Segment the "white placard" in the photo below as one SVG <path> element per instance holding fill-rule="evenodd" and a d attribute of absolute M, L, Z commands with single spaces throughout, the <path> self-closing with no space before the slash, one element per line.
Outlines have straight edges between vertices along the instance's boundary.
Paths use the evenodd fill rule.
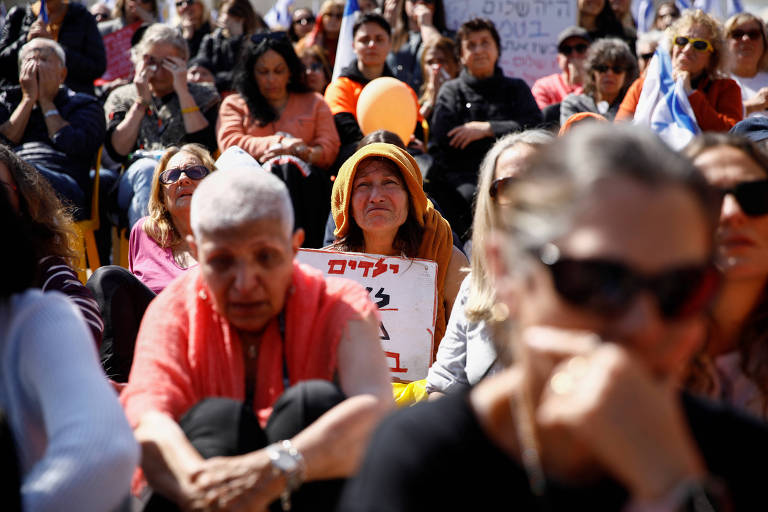
<path fill-rule="evenodd" d="M 502 45 L 499 65 L 507 76 L 521 78 L 531 86 L 540 77 L 560 72 L 557 66 L 557 35 L 568 26 L 576 25 L 577 15 L 576 0 L 444 0 L 447 27 L 456 31 L 462 23 L 476 17 L 488 18 L 493 21 L 500 36 Z"/>
<path fill-rule="evenodd" d="M 343 277 L 359 283 L 367 288 L 372 301 L 378 305 L 381 317 L 380 332 L 381 343 L 387 357 L 392 378 L 402 381 L 411 381 L 426 378 L 433 350 L 437 297 L 436 279 L 437 273 L 437 262 L 424 259 L 411 259 L 359 253 L 344 253 L 332 251 L 309 249 L 300 249 L 297 256 L 298 261 L 316 268 L 329 277 Z"/>

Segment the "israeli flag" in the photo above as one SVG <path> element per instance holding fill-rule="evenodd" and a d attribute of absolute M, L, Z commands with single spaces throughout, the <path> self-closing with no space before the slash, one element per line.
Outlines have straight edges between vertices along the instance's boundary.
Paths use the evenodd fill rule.
<path fill-rule="evenodd" d="M 264 16 L 264 20 L 272 30 L 286 30 L 290 27 L 292 19 L 290 8 L 294 1 L 295 0 L 277 0 L 276 2 Z"/>
<path fill-rule="evenodd" d="M 354 61 L 355 57 L 353 50 L 353 27 L 356 17 L 360 11 L 357 0 L 346 0 L 345 8 L 339 35 L 337 45 L 336 57 L 332 79 L 335 79 L 339 77 L 342 69 L 350 64 Z"/>
<path fill-rule="evenodd" d="M 633 123 L 648 127 L 657 134 L 671 147 L 676 150 L 680 150 L 690 142 L 700 131 L 695 116 L 684 89 L 683 80 L 679 78 L 676 83 L 672 76 L 672 66 L 669 54 L 660 44 L 651 61 L 647 70 L 640 98 L 636 109 Z"/>

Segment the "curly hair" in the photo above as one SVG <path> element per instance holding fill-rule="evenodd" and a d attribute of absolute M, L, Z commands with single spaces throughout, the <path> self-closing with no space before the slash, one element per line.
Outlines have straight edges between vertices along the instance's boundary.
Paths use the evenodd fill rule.
<path fill-rule="evenodd" d="M 761 39 L 763 43 L 763 52 L 758 64 L 758 71 L 764 71 L 768 70 L 768 28 L 762 20 L 756 16 L 748 12 L 742 12 L 737 14 L 736 14 L 727 20 L 724 25 L 724 34 L 725 38 L 730 38 L 734 30 L 740 25 L 750 22 L 755 22 L 759 26 Z"/>
<path fill-rule="evenodd" d="M 408 193 L 408 215 L 405 221 L 398 229 L 393 242 L 393 247 L 397 252 L 410 258 L 418 257 L 418 252 L 424 233 L 424 228 L 417 222 L 410 195 Z M 351 210 L 352 206 L 350 201 L 350 210 L 348 214 L 349 228 L 347 233 L 332 244 L 330 248 L 343 252 L 364 252 L 365 243 L 362 229 L 357 224 Z M 396 173 L 404 184 L 401 170 L 394 162 L 385 157 L 371 156 L 358 163 L 358 168 L 362 168 L 365 162 L 374 161 L 380 161 L 389 167 L 391 171 Z M 408 189 L 403 185 L 407 194 Z"/>
<path fill-rule="evenodd" d="M 694 26 L 702 26 L 708 31 L 709 35 L 708 39 L 714 50 L 711 54 L 709 63 L 707 67 L 708 77 L 712 79 L 718 78 L 724 74 L 720 67 L 728 60 L 724 58 L 725 51 L 722 25 L 713 17 L 699 9 L 690 9 L 684 11 L 681 16 L 671 25 L 665 30 L 665 35 L 670 49 L 674 47 L 674 39 L 683 32 Z"/>
<path fill-rule="evenodd" d="M 72 215 L 72 209 L 64 204 L 58 197 L 55 191 L 45 178 L 31 165 L 21 159 L 8 146 L 0 145 L 0 162 L 7 167 L 17 187 L 19 206 L 19 215 L 29 223 L 29 237 L 33 242 L 36 252 L 36 261 L 47 256 L 58 256 L 65 260 L 69 266 L 76 269 L 79 263 L 79 235 L 75 227 Z"/>
<path fill-rule="evenodd" d="M 756 384 L 761 391 L 765 401 L 763 405 L 764 412 L 768 414 L 768 282 L 766 282 L 761 294 L 752 310 L 743 322 L 737 345 L 741 356 L 741 368 L 745 375 Z M 758 164 L 768 178 L 768 155 L 753 142 L 738 135 L 723 133 L 706 133 L 694 139 L 685 149 L 684 153 L 693 160 L 708 150 L 724 146 L 738 150 Z M 694 362 L 687 384 L 695 390 L 708 390 L 713 384 L 706 372 L 702 371 L 704 354 L 700 355 Z M 716 332 L 717 326 L 710 317 L 710 333 Z"/>
<path fill-rule="evenodd" d="M 190 154 L 198 159 L 211 172 L 216 171 L 215 162 L 207 149 L 200 144 L 190 143 L 180 147 L 172 146 L 164 152 L 153 174 L 151 192 L 148 204 L 148 216 L 143 225 L 144 232 L 161 247 L 168 248 L 174 247 L 182 242 L 181 236 L 174 224 L 170 213 L 165 206 L 165 197 L 164 188 L 159 179 L 160 174 L 166 170 L 168 162 L 175 154 L 182 152 Z"/>
<path fill-rule="evenodd" d="M 597 90 L 594 76 L 595 66 L 608 65 L 617 65 L 622 66 L 625 70 L 625 74 L 624 81 L 617 97 L 617 101 L 621 101 L 630 86 L 638 76 L 638 69 L 637 60 L 630 49 L 626 42 L 617 38 L 604 38 L 596 41 L 590 46 L 586 56 L 585 68 L 586 74 L 584 88 L 584 93 L 589 95 L 595 97 Z"/>
<path fill-rule="evenodd" d="M 258 61 L 267 51 L 271 50 L 277 53 L 284 59 L 289 70 L 290 76 L 287 87 L 288 92 L 299 93 L 309 92 L 303 63 L 296 54 L 290 40 L 285 32 L 274 32 L 266 34 L 259 34 L 252 36 L 247 45 L 242 51 L 241 57 L 234 73 L 233 87 L 245 101 L 249 109 L 251 117 L 262 127 L 279 118 L 278 112 L 273 108 L 262 94 L 254 77 L 254 69 Z"/>

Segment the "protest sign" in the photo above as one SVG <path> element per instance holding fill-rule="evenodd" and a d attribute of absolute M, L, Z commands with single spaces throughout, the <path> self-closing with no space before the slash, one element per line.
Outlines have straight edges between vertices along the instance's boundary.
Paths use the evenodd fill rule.
<path fill-rule="evenodd" d="M 463 22 L 476 17 L 487 18 L 494 22 L 501 39 L 501 54 L 498 63 L 507 76 L 524 79 L 530 87 L 540 77 L 560 72 L 556 62 L 558 34 L 567 27 L 576 24 L 577 17 L 576 0 L 444 0 L 447 27 L 456 31 Z"/>
<path fill-rule="evenodd" d="M 96 85 L 102 85 L 118 78 L 131 78 L 133 71 L 133 65 L 130 59 L 131 39 L 134 34 L 141 24 L 141 20 L 102 37 L 106 53 L 107 63 L 107 68 L 103 76 L 95 81 Z"/>
<path fill-rule="evenodd" d="M 340 277 L 352 280 L 366 287 L 373 302 L 378 305 L 381 317 L 380 339 L 387 358 L 393 380 L 408 382 L 425 378 L 431 361 L 434 339 L 437 293 L 436 285 L 437 263 L 431 260 L 381 256 L 377 255 L 306 249 L 300 249 L 297 256 L 298 261 L 318 269 L 329 277 Z"/>

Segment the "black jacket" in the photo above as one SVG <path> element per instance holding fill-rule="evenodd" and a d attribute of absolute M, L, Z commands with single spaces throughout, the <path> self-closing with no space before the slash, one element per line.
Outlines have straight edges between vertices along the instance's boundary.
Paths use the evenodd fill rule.
<path fill-rule="evenodd" d="M 534 127 L 542 122 L 541 113 L 529 88 L 523 80 L 504 76 L 500 68 L 496 68 L 494 75 L 488 79 L 479 80 L 463 70 L 458 78 L 445 83 L 439 91 L 432 119 L 429 151 L 434 157 L 439 172 L 447 173 L 460 181 L 475 182 L 481 160 L 499 136 Z M 462 150 L 449 146 L 450 138 L 447 134 L 451 129 L 471 121 L 490 121 L 494 136 L 474 141 Z"/>
<path fill-rule="evenodd" d="M 196 58 L 204 58 L 212 64 L 217 90 L 221 93 L 233 90 L 233 71 L 238 61 L 245 36 L 232 37 L 228 38 L 224 36 L 222 29 L 218 28 L 212 34 L 206 34 L 203 38 Z"/>
<path fill-rule="evenodd" d="M 106 54 L 102 39 L 94 18 L 82 4 L 72 2 L 68 4 L 67 11 L 59 31 L 58 41 L 65 51 L 68 74 L 65 83 L 72 90 L 94 95 L 93 81 L 104 74 L 106 67 Z M 27 41 L 27 34 L 36 17 L 29 6 L 17 6 L 12 8 L 6 17 L 0 36 L 0 85 L 17 85 L 19 72 L 17 62 L 19 50 Z"/>

